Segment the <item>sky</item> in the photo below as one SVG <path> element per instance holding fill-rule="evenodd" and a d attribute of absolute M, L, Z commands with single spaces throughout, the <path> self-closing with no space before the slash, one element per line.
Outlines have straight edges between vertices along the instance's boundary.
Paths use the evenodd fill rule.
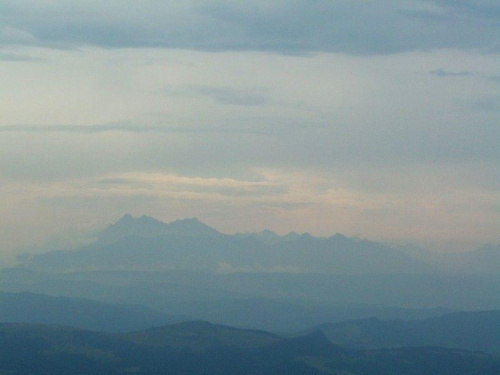
<path fill-rule="evenodd" d="M 225 233 L 273 230 L 280 234 L 294 231 L 326 236 L 338 233 L 387 242 L 416 244 L 438 250 L 461 251 L 500 241 L 500 3 L 495 0 L 377 0 L 320 0 L 230 1 L 226 0 L 142 1 L 0 0 L 0 263 L 10 261 L 17 253 L 75 246 L 88 240 L 99 230 L 127 213 L 152 216 L 167 222 L 193 216 Z"/>

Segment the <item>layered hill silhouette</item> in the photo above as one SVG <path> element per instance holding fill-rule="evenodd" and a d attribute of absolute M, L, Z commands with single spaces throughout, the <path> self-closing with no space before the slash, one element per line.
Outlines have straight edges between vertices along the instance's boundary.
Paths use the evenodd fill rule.
<path fill-rule="evenodd" d="M 492 275 L 479 276 L 475 275 L 332 275 L 281 273 L 236 273 L 218 274 L 187 271 L 166 271 L 156 272 L 134 271 L 101 271 L 66 273 L 48 273 L 17 268 L 0 270 L 0 291 L 9 292 L 29 291 L 39 294 L 84 298 L 115 304 L 143 305 L 169 316 L 185 316 L 195 319 L 236 326 L 282 332 L 292 332 L 306 330 L 312 326 L 324 323 L 375 317 L 385 320 L 411 320 L 433 317 L 460 310 L 491 310 L 500 308 L 500 277 Z"/>
<path fill-rule="evenodd" d="M 144 329 L 155 326 L 164 325 L 182 320 L 182 317 L 171 317 L 140 305 L 124 305 L 112 304 L 77 298 L 57 297 L 31 293 L 0 293 L 0 322 L 10 322 L 40 324 L 58 324 L 99 331 L 118 332 L 125 332 Z"/>
<path fill-rule="evenodd" d="M 350 319 L 363 319 L 374 317 L 384 320 L 407 320 L 433 317 L 454 311 L 500 309 L 500 272 L 495 273 L 499 246 L 491 245 L 461 256 L 453 272 L 437 272 L 444 269 L 415 258 L 402 249 L 370 241 L 350 238 L 338 234 L 328 238 L 319 238 L 306 234 L 291 233 L 283 237 L 270 231 L 230 235 L 223 234 L 195 219 L 178 220 L 168 224 L 146 216 L 138 218 L 127 215 L 101 232 L 93 244 L 70 251 L 54 251 L 25 258 L 18 268 L 0 270 L 0 292 L 22 292 L 88 299 L 108 303 L 107 307 L 100 305 L 102 316 L 110 316 L 110 311 L 120 305 L 123 327 L 133 327 L 133 321 L 140 322 L 134 330 L 171 322 L 160 319 L 180 316 L 234 326 L 280 332 L 298 332 L 326 322 L 338 323 Z M 90 315 L 86 326 L 74 321 L 37 320 L 27 315 L 24 323 L 61 323 L 90 329 L 120 331 Z M 129 305 L 141 305 L 155 312 L 139 310 Z"/>
<path fill-rule="evenodd" d="M 238 329 L 223 325 L 212 324 L 204 321 L 187 321 L 178 324 L 155 328 L 144 331 L 130 333 L 123 335 L 124 338 L 139 344 L 159 347 L 164 346 L 168 346 L 173 348 L 188 349 L 198 352 L 208 352 L 217 349 L 231 348 L 232 350 L 237 349 L 241 349 L 262 348 L 278 342 L 281 340 L 277 335 L 262 331 L 243 329 Z"/>
<path fill-rule="evenodd" d="M 500 310 L 495 311 L 461 312 L 448 314 L 438 317 L 416 320 L 393 320 L 387 321 L 374 318 L 369 319 L 357 320 L 322 325 L 318 327 L 331 341 L 347 347 L 362 349 L 372 349 L 402 347 L 433 346 L 456 348 L 494 353 L 500 353 Z"/>
<path fill-rule="evenodd" d="M 219 326 L 201 322 L 189 322 L 175 326 L 163 327 L 130 334 L 114 335 L 61 327 L 12 324 L 0 324 L 0 372 L 22 374 L 121 374 L 125 373 L 148 374 L 230 374 L 235 375 L 294 374 L 393 375 L 497 375 L 500 371 L 500 358 L 485 354 L 439 348 L 409 348 L 363 351 L 348 350 L 333 344 L 320 332 L 297 338 L 284 338 L 260 331 L 241 330 L 225 326 Z"/>
<path fill-rule="evenodd" d="M 294 233 L 284 236 L 279 236 L 269 231 L 245 235 L 240 234 L 230 235 L 223 234 L 195 219 L 180 220 L 167 224 L 146 216 L 136 218 L 126 215 L 101 233 L 94 244 L 72 251 L 55 251 L 31 257 L 23 261 L 22 266 L 31 269 L 51 271 L 114 270 L 151 270 L 172 269 L 229 272 L 298 272 L 355 274 L 378 273 L 424 273 L 429 271 L 428 265 L 394 248 L 378 243 L 365 240 L 351 239 L 339 234 L 326 238 L 319 238 L 306 234 L 299 235 Z"/>
<path fill-rule="evenodd" d="M 0 291 L 15 293 L 32 291 L 35 300 L 39 294 L 97 300 L 116 305 L 143 305 L 171 317 L 182 316 L 229 325 L 281 332 L 300 331 L 325 322 L 337 322 L 349 319 L 361 319 L 375 316 L 384 319 L 412 319 L 436 316 L 451 311 L 445 308 L 404 308 L 380 305 L 383 300 L 380 291 L 391 285 L 399 287 L 384 293 L 397 297 L 398 292 L 407 294 L 412 285 L 403 283 L 400 279 L 390 278 L 382 283 L 376 279 L 358 280 L 357 276 L 346 277 L 294 274 L 206 274 L 180 271 L 157 272 L 103 271 L 51 274 L 19 269 L 0 270 Z M 344 300 L 348 295 L 354 300 L 366 300 L 366 293 L 373 295 L 372 300 L 362 303 L 354 303 Z M 53 323 L 49 321 L 25 320 L 24 322 Z M 479 284 L 478 289 L 491 281 Z M 376 288 L 364 291 L 370 285 Z M 422 296 L 418 301 L 423 306 Z M 94 328 L 90 326 L 79 326 L 85 328 Z M 494 288 L 490 293 L 496 295 Z M 450 292 L 443 290 L 439 294 Z M 25 294 L 25 300 L 31 295 Z M 367 303 L 375 301 L 380 304 Z"/>
<path fill-rule="evenodd" d="M 500 274 L 500 245 L 489 244 L 483 246 L 479 249 L 466 254 L 465 259 L 460 265 L 460 271 L 464 273 L 481 274 L 481 273 L 496 274 Z"/>
<path fill-rule="evenodd" d="M 401 250 L 413 257 L 421 260 L 428 264 L 433 265 L 434 270 L 444 273 L 454 273 L 474 275 L 500 275 L 500 244 L 486 244 L 477 249 L 466 252 L 451 252 L 443 253 L 432 251 L 415 246 L 408 245 L 401 247 Z"/>

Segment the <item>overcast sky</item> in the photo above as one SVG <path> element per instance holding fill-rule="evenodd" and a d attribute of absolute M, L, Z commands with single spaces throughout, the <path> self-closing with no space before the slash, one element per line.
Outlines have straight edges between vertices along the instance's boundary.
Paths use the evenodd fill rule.
<path fill-rule="evenodd" d="M 283 235 L 291 230 L 325 236 L 338 232 L 382 241 L 411 242 L 442 250 L 465 250 L 500 240 L 500 3 L 496 0 L 389 0 L 159 1 L 0 0 L 0 262 L 33 246 L 66 247 L 126 213 L 153 216 L 165 221 L 194 216 L 226 233 L 271 229 Z"/>

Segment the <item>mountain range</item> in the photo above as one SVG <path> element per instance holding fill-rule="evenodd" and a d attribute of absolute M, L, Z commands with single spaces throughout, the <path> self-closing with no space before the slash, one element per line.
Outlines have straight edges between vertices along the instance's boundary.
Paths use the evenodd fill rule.
<path fill-rule="evenodd" d="M 223 234 L 195 219 L 185 219 L 166 224 L 146 216 L 136 218 L 126 215 L 102 232 L 93 244 L 71 251 L 55 251 L 26 258 L 20 266 L 32 269 L 63 272 L 87 270 L 139 270 L 166 269 L 199 270 L 214 272 L 283 272 L 360 274 L 373 273 L 423 273 L 431 271 L 429 266 L 397 249 L 378 243 L 365 240 L 351 239 L 339 234 L 326 238 L 317 238 L 308 234 L 279 236 L 269 231 L 256 234 L 243 234 L 229 235 Z"/>
<path fill-rule="evenodd" d="M 408 247 L 400 247 L 354 238 L 349 238 L 339 234 L 326 238 L 320 238 L 305 234 L 290 233 L 282 237 L 268 230 L 258 233 L 226 235 L 193 218 L 174 221 L 168 224 L 147 216 L 135 218 L 127 214 L 100 233 L 94 243 L 74 250 L 60 250 L 21 258 L 21 267 L 52 272 L 103 270 L 192 270 L 227 273 L 253 272 L 347 274 L 417 274 L 443 272 L 478 274 L 500 274 L 500 245 L 487 245 L 471 253 L 422 256 L 422 252 L 411 251 Z"/>

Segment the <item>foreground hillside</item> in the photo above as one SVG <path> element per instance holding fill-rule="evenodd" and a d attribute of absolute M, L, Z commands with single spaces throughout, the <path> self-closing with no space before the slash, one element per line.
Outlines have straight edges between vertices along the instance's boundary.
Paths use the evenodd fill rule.
<path fill-rule="evenodd" d="M 496 375 L 500 373 L 500 359 L 487 354 L 436 348 L 410 348 L 368 351 L 354 351 L 343 349 L 329 342 L 323 334 L 318 332 L 303 337 L 286 339 L 261 331 L 242 330 L 200 322 L 189 322 L 130 334 L 114 335 L 53 326 L 41 326 L 10 324 L 0 324 L 0 373 L 13 374 L 122 374 L 126 373 L 147 374 L 229 374 L 233 375 L 292 374 L 396 375 Z"/>

